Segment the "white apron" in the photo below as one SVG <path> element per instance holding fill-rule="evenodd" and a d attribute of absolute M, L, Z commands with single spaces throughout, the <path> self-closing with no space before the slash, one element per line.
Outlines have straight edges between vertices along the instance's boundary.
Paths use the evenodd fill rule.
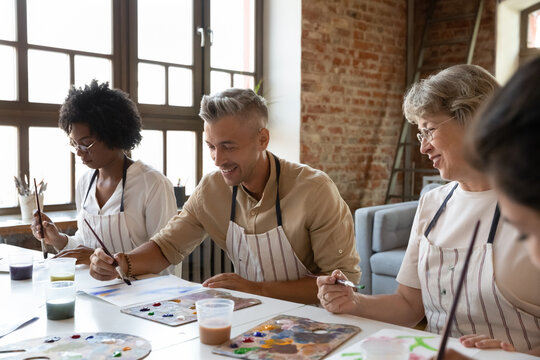
<path fill-rule="evenodd" d="M 233 186 L 231 213 L 226 239 L 227 250 L 229 257 L 234 265 L 235 273 L 248 280 L 260 282 L 265 281 L 279 281 L 298 280 L 310 272 L 297 257 L 283 230 L 279 197 L 279 188 L 280 166 L 278 158 L 275 157 L 277 183 L 276 206 L 277 227 L 265 233 L 259 234 L 246 234 L 244 229 L 234 222 L 235 217 L 236 199 L 238 187 Z"/>
<path fill-rule="evenodd" d="M 127 167 L 127 162 L 125 157 L 124 162 L 122 185 L 122 192 L 120 208 L 120 212 L 109 215 L 92 215 L 85 210 L 84 205 L 94 182 L 100 171 L 95 171 L 90 182 L 81 210 L 82 219 L 86 219 L 111 253 L 123 252 L 126 253 L 132 250 L 136 247 L 130 236 L 125 217 L 124 208 L 124 191 L 126 179 Z M 83 225 L 82 230 L 85 239 L 92 239 L 94 245 L 93 248 L 101 247 L 88 227 Z"/>
<path fill-rule="evenodd" d="M 526 351 L 540 345 L 540 318 L 519 309 L 508 301 L 499 291 L 495 282 L 493 263 L 493 242 L 499 221 L 500 213 L 497 205 L 487 242 L 475 247 L 471 257 L 467 274 L 451 331 L 450 336 L 457 337 L 467 334 L 484 334 L 496 339 L 509 342 L 515 346 L 518 351 Z M 458 184 L 450 192 L 430 223 L 420 243 L 419 252 L 418 272 L 420 276 L 423 303 L 428 324 L 426 330 L 430 332 L 441 333 L 443 329 L 452 304 L 456 287 L 468 248 L 442 248 L 435 245 L 428 239 L 428 235 L 441 215 Z"/>

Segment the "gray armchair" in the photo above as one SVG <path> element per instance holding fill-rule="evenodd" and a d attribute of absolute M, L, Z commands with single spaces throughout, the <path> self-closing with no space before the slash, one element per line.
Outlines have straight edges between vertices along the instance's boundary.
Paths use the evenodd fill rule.
<path fill-rule="evenodd" d="M 397 287 L 396 277 L 402 262 L 407 245 L 418 201 L 412 201 L 401 203 L 375 206 L 357 209 L 355 213 L 355 228 L 356 246 L 361 260 L 360 264 L 362 272 L 361 284 L 366 287 L 359 291 L 365 294 L 385 294 L 394 293 Z"/>
<path fill-rule="evenodd" d="M 362 272 L 361 284 L 366 287 L 359 292 L 366 294 L 393 294 L 397 288 L 396 276 L 399 271 L 405 253 L 418 203 L 418 201 L 407 202 L 360 208 L 355 211 L 355 228 L 356 246 L 361 260 L 360 265 Z M 430 184 L 422 189 L 421 195 L 430 190 L 441 185 L 437 184 Z"/>

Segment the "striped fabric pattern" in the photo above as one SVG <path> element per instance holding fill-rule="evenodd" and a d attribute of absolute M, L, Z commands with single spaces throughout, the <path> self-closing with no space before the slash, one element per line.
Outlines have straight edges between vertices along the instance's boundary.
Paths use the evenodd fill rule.
<path fill-rule="evenodd" d="M 99 236 L 106 246 L 113 254 L 119 252 L 128 252 L 132 250 L 136 247 L 131 239 L 126 222 L 124 213 L 122 212 L 110 215 L 91 215 L 83 209 L 81 211 L 81 216 L 86 219 Z M 92 248 L 96 248 L 100 247 L 88 227 L 83 227 L 83 233 L 86 240 L 91 239 Z"/>
<path fill-rule="evenodd" d="M 227 249 L 235 268 L 235 273 L 250 281 L 281 281 L 296 280 L 301 278 L 309 272 L 295 254 L 281 226 L 275 228 L 263 234 L 246 234 L 243 228 L 230 220 L 227 235 Z"/>
<path fill-rule="evenodd" d="M 492 244 L 486 243 L 477 247 L 473 252 L 463 290 L 456 313 L 456 319 L 451 331 L 451 337 L 457 337 L 472 333 L 489 335 L 490 337 L 511 343 L 520 351 L 527 351 L 534 347 L 540 346 L 540 319 L 517 308 L 506 299 L 498 289 L 494 277 Z M 428 323 L 427 331 L 440 333 L 444 327 L 447 315 L 452 303 L 460 272 L 467 248 L 451 249 L 441 248 L 432 244 L 425 236 L 420 243 L 418 270 L 421 277 L 422 298 Z"/>

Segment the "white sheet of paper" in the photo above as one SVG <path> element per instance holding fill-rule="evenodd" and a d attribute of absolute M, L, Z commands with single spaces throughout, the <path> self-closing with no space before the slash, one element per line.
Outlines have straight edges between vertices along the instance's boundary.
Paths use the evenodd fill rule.
<path fill-rule="evenodd" d="M 167 275 L 132 281 L 131 287 L 124 283 L 81 289 L 81 291 L 121 307 L 147 302 L 162 300 L 171 299 L 195 290 L 200 289 L 202 285 L 193 283 L 182 279 L 172 275 Z"/>
<path fill-rule="evenodd" d="M 427 360 L 436 355 L 441 339 L 441 335 L 420 332 L 389 329 L 383 329 L 367 337 L 385 337 L 402 339 L 409 348 L 410 352 L 409 360 Z M 339 351 L 334 355 L 328 358 L 328 360 L 336 360 L 357 359 L 353 355 L 361 356 L 361 346 L 362 340 L 356 343 Z M 472 357 L 480 351 L 474 348 L 467 348 L 460 344 L 458 340 L 453 338 L 449 338 L 447 344 L 447 349 L 453 349 L 464 355 Z"/>

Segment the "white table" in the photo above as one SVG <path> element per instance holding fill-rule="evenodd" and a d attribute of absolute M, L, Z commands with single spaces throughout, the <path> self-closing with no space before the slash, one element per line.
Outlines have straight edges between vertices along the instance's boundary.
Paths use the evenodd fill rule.
<path fill-rule="evenodd" d="M 196 322 L 176 327 L 172 327 L 153 322 L 122 313 L 117 306 L 85 294 L 77 294 L 75 315 L 73 319 L 55 321 L 47 320 L 45 307 L 44 286 L 48 279 L 48 275 L 43 263 L 41 253 L 33 250 L 36 261 L 32 280 L 18 281 L 11 281 L 8 273 L 0 273 L 0 307 L 4 313 L 0 318 L 27 316 L 33 312 L 39 316 L 38 320 L 0 339 L 0 346 L 26 339 L 65 333 L 72 334 L 97 331 L 126 333 L 143 337 L 152 343 L 152 351 L 147 359 L 183 358 L 196 359 L 222 359 L 226 357 L 210 353 L 213 347 L 200 344 L 198 337 L 198 328 Z M 338 315 L 332 314 L 321 308 L 233 291 L 227 290 L 236 296 L 259 298 L 263 304 L 240 310 L 234 313 L 232 332 L 231 336 L 237 336 L 266 320 L 278 314 L 284 314 L 304 317 L 323 322 L 351 324 L 361 327 L 362 331 L 343 346 L 347 346 L 385 328 L 402 329 L 410 332 L 415 330 L 349 315 Z M 524 354 L 508 353 L 498 350 L 480 351 L 477 359 L 538 359 Z M 87 266 L 77 265 L 76 280 L 80 287 L 100 286 L 106 284 L 89 277 Z M 5 258 L 8 245 L 0 244 L 0 256 Z"/>
<path fill-rule="evenodd" d="M 71 319 L 55 321 L 47 320 L 46 313 L 44 287 L 49 280 L 47 270 L 44 265 L 41 252 L 29 250 L 34 254 L 34 271 L 32 280 L 11 281 L 9 273 L 0 272 L 0 307 L 4 314 L 0 314 L 1 321 L 6 321 L 10 318 L 23 317 L 33 313 L 39 316 L 38 320 L 0 339 L 0 346 L 26 339 L 34 338 L 63 333 L 74 334 L 86 332 L 108 332 L 127 333 L 145 338 L 151 342 L 153 351 L 193 339 L 198 339 L 198 326 L 195 322 L 176 327 L 172 327 L 121 313 L 118 307 L 100 299 L 78 292 L 76 300 L 75 316 Z M 262 304 L 243 309 L 235 313 L 233 320 L 233 328 L 252 321 L 261 322 L 276 315 L 280 312 L 304 306 L 301 304 L 227 290 L 235 296 L 256 298 L 261 300 Z M 103 283 L 94 279 L 88 274 L 88 266 L 82 265 L 77 265 L 76 274 L 76 280 L 79 288 L 88 288 L 118 282 L 118 280 Z M 0 257 L 6 258 L 6 253 L 11 246 L 0 243 Z"/>

